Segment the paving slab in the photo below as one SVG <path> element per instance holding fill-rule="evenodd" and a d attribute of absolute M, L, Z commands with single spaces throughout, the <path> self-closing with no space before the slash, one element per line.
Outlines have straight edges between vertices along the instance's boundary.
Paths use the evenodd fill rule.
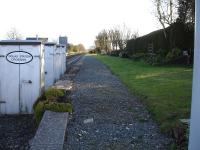
<path fill-rule="evenodd" d="M 62 150 L 63 148 L 64 141 L 68 118 L 68 113 L 61 113 L 49 111 L 45 111 L 45 112 L 42 119 L 35 136 L 32 141 L 30 145 L 31 145 L 30 149 L 33 150 Z"/>

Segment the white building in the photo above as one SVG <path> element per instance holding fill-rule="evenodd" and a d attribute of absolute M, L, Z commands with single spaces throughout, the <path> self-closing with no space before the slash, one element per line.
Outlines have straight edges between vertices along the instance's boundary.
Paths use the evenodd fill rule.
<path fill-rule="evenodd" d="M 9 41 L 0 41 L 0 99 L 0 114 L 27 114 L 32 113 L 33 109 L 33 105 L 39 96 L 40 96 L 44 89 L 45 80 L 44 71 L 45 68 L 44 63 L 44 46 L 41 41 L 35 41 L 30 40 L 30 41 L 21 40 L 17 41 L 13 40 L 12 41 L 8 40 Z"/>

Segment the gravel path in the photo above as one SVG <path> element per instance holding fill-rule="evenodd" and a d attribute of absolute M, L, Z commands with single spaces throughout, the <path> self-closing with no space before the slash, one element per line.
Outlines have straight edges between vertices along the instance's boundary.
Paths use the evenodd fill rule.
<path fill-rule="evenodd" d="M 72 101 L 74 109 L 74 112 L 69 121 L 67 135 L 64 147 L 65 150 L 92 150 L 96 149 L 101 150 L 129 150 L 133 149 L 146 150 L 154 150 L 156 149 L 163 150 L 167 149 L 172 142 L 172 139 L 160 133 L 158 126 L 154 123 L 145 108 L 134 96 L 130 94 L 125 86 L 120 82 L 118 78 L 111 73 L 103 64 L 92 57 L 87 56 L 75 67 L 79 66 L 80 70 L 74 79 L 72 95 Z"/>

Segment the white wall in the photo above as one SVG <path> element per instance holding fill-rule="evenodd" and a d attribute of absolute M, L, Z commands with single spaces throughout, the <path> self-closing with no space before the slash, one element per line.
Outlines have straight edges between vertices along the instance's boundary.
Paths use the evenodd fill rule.
<path fill-rule="evenodd" d="M 55 45 L 45 45 L 45 89 L 47 89 L 54 84 L 55 77 L 54 76 L 54 57 Z"/>
<path fill-rule="evenodd" d="M 32 113 L 33 111 L 32 107 L 34 103 L 40 95 L 42 90 L 44 86 L 44 55 L 43 46 L 40 44 L 35 45 L 27 44 L 23 44 L 21 45 L 18 44 L 14 45 L 0 45 L 0 55 L 4 55 L 4 57 L 0 57 L 0 101 L 5 101 L 5 103 L 4 104 L 0 104 L 0 113 L 5 114 L 16 114 L 21 113 L 23 114 Z M 27 56 L 32 56 L 32 60 L 29 62 L 25 64 L 15 64 L 10 62 L 6 59 L 8 55 L 11 51 L 13 55 L 11 56 L 14 56 L 19 57 L 20 55 L 27 54 Z M 14 52 L 14 51 L 23 51 L 25 52 Z"/>

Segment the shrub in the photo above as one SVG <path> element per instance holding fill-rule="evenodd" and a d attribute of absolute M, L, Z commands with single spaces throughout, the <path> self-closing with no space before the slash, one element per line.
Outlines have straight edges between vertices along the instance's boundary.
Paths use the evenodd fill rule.
<path fill-rule="evenodd" d="M 61 89 L 51 88 L 44 92 L 44 94 L 39 98 L 38 99 L 36 103 L 35 103 L 33 107 L 34 111 L 34 115 L 37 123 L 39 124 L 40 120 L 41 121 L 43 114 L 46 111 L 44 110 L 49 110 L 57 112 L 72 112 L 72 105 L 66 100 L 67 101 L 63 101 L 67 103 L 62 103 L 64 102 L 59 100 L 62 98 L 67 99 L 67 97 L 66 96 L 70 94 L 70 91 L 66 91 L 63 89 Z"/>
<path fill-rule="evenodd" d="M 44 97 L 45 95 L 45 100 L 50 101 L 55 101 L 58 97 L 62 97 L 65 96 L 65 90 L 63 89 L 49 88 L 46 92 L 45 90 Z"/>
<path fill-rule="evenodd" d="M 166 56 L 166 62 L 169 62 L 174 60 L 180 57 L 181 55 L 181 50 L 177 48 L 173 48 L 171 51 L 170 50 Z"/>
<path fill-rule="evenodd" d="M 56 112 L 68 112 L 72 113 L 72 105 L 69 103 L 61 103 L 49 102 L 45 101 L 43 102 L 38 102 L 35 107 L 34 111 L 35 117 L 37 124 L 39 124 L 39 122 L 40 122 L 45 111 L 46 110 L 48 110 Z"/>
<path fill-rule="evenodd" d="M 122 50 L 115 50 L 110 52 L 110 56 L 113 56 L 118 57 L 121 51 Z"/>
<path fill-rule="evenodd" d="M 128 58 L 128 52 L 124 50 L 119 53 L 119 57 L 124 58 Z"/>

